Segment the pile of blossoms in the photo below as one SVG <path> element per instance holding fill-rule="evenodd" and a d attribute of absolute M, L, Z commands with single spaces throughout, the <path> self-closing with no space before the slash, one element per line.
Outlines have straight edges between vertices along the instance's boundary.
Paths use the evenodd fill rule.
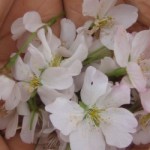
<path fill-rule="evenodd" d="M 36 143 L 36 150 L 52 149 L 67 150 L 111 150 L 126 149 L 131 143 L 138 144 L 146 144 L 150 142 L 150 49 L 150 30 L 146 30 L 130 33 L 126 30 L 137 21 L 138 15 L 138 11 L 136 7 L 125 4 L 116 5 L 116 0 L 83 0 L 82 11 L 84 16 L 90 16 L 90 18 L 83 26 L 76 28 L 75 24 L 70 20 L 65 18 L 61 20 L 61 32 L 59 38 L 54 34 L 51 27 L 59 18 L 59 16 L 51 18 L 49 22 L 43 23 L 39 14 L 35 11 L 27 12 L 22 18 L 18 18 L 12 25 L 11 30 L 13 39 L 17 41 L 19 47 L 17 52 L 12 54 L 9 60 L 0 70 L 0 128 L 4 133 L 6 138 L 8 139 L 14 136 L 19 129 L 22 142 L 29 143 Z"/>

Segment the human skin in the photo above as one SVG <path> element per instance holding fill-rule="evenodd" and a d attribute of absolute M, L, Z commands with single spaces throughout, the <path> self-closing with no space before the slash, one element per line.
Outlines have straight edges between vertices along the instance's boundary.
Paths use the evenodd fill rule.
<path fill-rule="evenodd" d="M 42 20 L 46 22 L 48 20 L 52 17 L 55 16 L 59 15 L 60 13 L 64 11 L 66 13 L 66 17 L 74 21 L 77 27 L 83 24 L 88 18 L 89 17 L 84 17 L 83 18 L 81 9 L 83 0 L 0 0 L 0 54 L 1 52 L 0 59 L 0 64 L 4 64 L 8 59 L 10 54 L 15 51 L 16 51 L 16 42 L 14 42 L 11 38 L 10 28 L 13 21 L 22 16 L 26 12 L 31 10 L 35 10 L 39 12 L 42 17 Z M 20 140 L 18 132 L 15 137 L 5 141 L 1 136 L 0 139 L 0 150 L 20 150 L 20 146 L 22 150 L 34 150 L 34 145 L 32 144 L 25 144 Z M 140 9 L 140 16 L 139 21 L 147 25 L 150 25 L 150 17 L 148 14 L 150 6 L 150 1 L 146 0 L 118 0 L 120 4 L 121 3 L 125 2 L 130 3 L 136 6 Z M 53 30 L 57 36 L 58 34 L 59 36 L 59 22 L 53 26 Z M 139 23 L 135 26 L 140 30 L 143 28 Z M 63 7 L 64 5 L 64 9 L 63 11 Z"/>

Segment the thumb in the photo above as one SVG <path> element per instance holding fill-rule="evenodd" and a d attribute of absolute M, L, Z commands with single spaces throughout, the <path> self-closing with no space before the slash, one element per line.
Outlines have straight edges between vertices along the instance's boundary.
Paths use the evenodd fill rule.
<path fill-rule="evenodd" d="M 0 27 L 1 27 L 5 19 L 5 18 L 7 15 L 12 4 L 13 4 L 14 0 L 0 0 Z"/>
<path fill-rule="evenodd" d="M 0 135 L 0 150 L 9 150 L 9 149 L 4 140 Z"/>

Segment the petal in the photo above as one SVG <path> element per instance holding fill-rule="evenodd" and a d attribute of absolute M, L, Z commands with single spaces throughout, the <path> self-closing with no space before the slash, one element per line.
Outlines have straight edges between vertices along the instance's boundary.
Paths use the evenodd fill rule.
<path fill-rule="evenodd" d="M 117 31 L 118 27 L 119 26 L 113 26 L 110 28 L 103 28 L 100 33 L 100 39 L 101 43 L 109 49 L 112 50 L 114 50 L 114 37 Z"/>
<path fill-rule="evenodd" d="M 5 103 L 5 106 L 6 110 L 13 110 L 16 106 L 17 108 L 17 106 L 21 100 L 21 95 L 19 87 L 16 83 L 13 88 L 11 93 L 7 99 Z"/>
<path fill-rule="evenodd" d="M 73 64 L 70 64 L 71 62 L 65 65 L 70 65 L 68 66 L 63 66 L 67 69 L 66 70 L 70 75 L 71 76 L 76 76 L 80 74 L 82 68 L 82 64 L 80 60 L 75 60 L 75 61 L 71 63 Z"/>
<path fill-rule="evenodd" d="M 102 131 L 98 129 L 91 126 L 90 125 L 88 122 L 84 121 L 78 126 L 78 129 L 71 133 L 69 137 L 70 138 L 70 142 L 71 150 L 105 150 L 105 143 L 104 138 L 101 132 Z"/>
<path fill-rule="evenodd" d="M 137 130 L 135 130 L 138 124 L 137 121 L 132 113 L 127 110 L 123 108 L 112 108 L 108 109 L 101 114 L 101 117 L 105 120 L 102 124 L 101 122 L 101 128 L 106 140 L 106 142 L 108 145 L 115 146 L 119 148 L 124 148 L 128 146 L 132 141 L 133 138 L 131 134 L 130 136 L 130 133 L 133 133 Z"/>
<path fill-rule="evenodd" d="M 96 17 L 98 15 L 99 7 L 100 4 L 99 0 L 84 0 L 82 6 L 82 12 L 84 16 L 89 16 Z"/>
<path fill-rule="evenodd" d="M 117 0 L 110 0 L 112 1 L 108 0 L 100 0 L 99 12 L 99 16 L 102 17 L 104 17 L 109 10 L 116 4 Z"/>
<path fill-rule="evenodd" d="M 46 61 L 45 60 L 44 56 L 42 54 L 37 48 L 30 44 L 29 48 L 28 49 L 28 50 L 30 53 L 31 54 L 29 62 L 31 69 L 34 73 L 35 75 L 39 77 L 43 69 L 47 67 L 48 65 Z"/>
<path fill-rule="evenodd" d="M 40 49 L 41 51 L 45 57 L 48 63 L 49 62 L 50 62 L 52 58 L 52 51 L 50 47 L 49 46 L 48 42 L 46 38 L 46 35 L 44 34 L 46 34 L 44 29 L 43 28 L 41 29 L 37 32 L 38 39 L 39 38 L 42 43 L 42 48 Z"/>
<path fill-rule="evenodd" d="M 43 86 L 38 88 L 38 93 L 43 103 L 46 105 L 50 104 L 56 100 L 56 98 L 60 97 L 68 99 L 71 99 L 73 97 L 74 91 L 74 87 L 72 86 L 71 88 L 64 90 L 59 91 L 51 89 L 47 88 L 49 87 Z"/>
<path fill-rule="evenodd" d="M 9 96 L 10 96 L 15 85 L 15 81 L 14 81 L 3 75 L 0 75 L 0 99 L 3 100 L 7 100 Z"/>
<path fill-rule="evenodd" d="M 105 57 L 105 58 L 101 60 L 101 63 L 98 69 L 99 70 L 103 72 L 104 73 L 108 73 L 118 68 L 119 67 L 113 59 L 109 57 Z"/>
<path fill-rule="evenodd" d="M 63 66 L 67 66 L 74 62 L 76 60 L 80 60 L 81 62 L 85 60 L 87 58 L 88 54 L 88 50 L 87 46 L 83 43 L 79 45 L 76 50 L 71 57 L 62 61 L 61 65 Z"/>
<path fill-rule="evenodd" d="M 140 92 L 140 96 L 141 102 L 143 107 L 146 112 L 150 112 L 150 89 L 147 90 L 143 92 Z"/>
<path fill-rule="evenodd" d="M 30 112 L 28 104 L 25 102 L 20 102 L 17 108 L 17 113 L 22 116 L 29 115 L 30 115 Z"/>
<path fill-rule="evenodd" d="M 129 42 L 129 38 L 128 38 L 126 30 L 121 26 L 119 26 L 117 32 L 115 36 L 114 43 L 114 51 L 117 63 L 122 67 L 126 67 L 128 63 L 130 51 L 131 51 L 131 47 Z"/>
<path fill-rule="evenodd" d="M 61 43 L 60 39 L 53 34 L 51 28 L 48 28 L 47 41 L 50 48 L 53 54 L 53 55 L 57 55 L 58 51 L 57 53 L 58 49 L 57 51 L 58 47 L 62 46 L 61 45 Z"/>
<path fill-rule="evenodd" d="M 61 90 L 69 88 L 73 83 L 73 80 L 69 72 L 67 72 L 67 69 L 59 67 L 52 67 L 54 68 L 49 68 L 45 70 L 41 76 L 41 80 L 42 84 L 47 86 L 52 89 L 56 89 Z"/>
<path fill-rule="evenodd" d="M 28 65 L 23 62 L 21 58 L 22 57 L 18 57 L 18 59 L 17 59 L 12 71 L 13 73 L 13 75 L 16 80 L 23 81 L 29 81 L 32 76 L 32 73 Z"/>
<path fill-rule="evenodd" d="M 31 87 L 30 87 L 29 83 L 23 82 L 18 82 L 17 84 L 20 90 L 21 96 L 21 101 L 23 102 L 27 102 L 25 101 L 29 100 L 30 97 L 34 89 Z"/>
<path fill-rule="evenodd" d="M 72 131 L 76 129 L 77 124 L 83 119 L 84 115 L 82 108 L 75 102 L 74 101 L 70 101 L 64 98 L 57 98 L 55 102 L 51 104 L 46 106 L 45 109 L 49 112 L 53 114 L 51 116 L 50 114 L 50 119 L 55 128 L 60 130 L 63 135 L 69 135 Z"/>
<path fill-rule="evenodd" d="M 18 115 L 15 111 L 14 114 L 11 119 L 10 119 L 5 132 L 5 137 L 8 139 L 14 136 L 15 136 L 18 126 Z"/>
<path fill-rule="evenodd" d="M 133 143 L 136 145 L 145 144 L 143 145 L 148 144 L 150 143 L 150 127 L 148 124 L 148 126 L 144 128 L 140 128 L 133 136 Z"/>
<path fill-rule="evenodd" d="M 22 34 L 26 31 L 25 30 L 23 22 L 23 18 L 18 18 L 18 19 L 14 21 L 11 27 L 11 33 L 13 34 L 12 37 L 13 40 L 17 40 L 21 35 L 24 35 Z"/>
<path fill-rule="evenodd" d="M 130 62 L 127 67 L 127 72 L 131 82 L 134 87 L 135 88 L 140 92 L 145 91 L 146 85 L 146 79 L 143 74 L 141 69 L 137 63 L 131 62 Z"/>
<path fill-rule="evenodd" d="M 30 127 L 31 119 L 31 115 L 25 116 L 24 115 L 22 127 L 20 134 L 21 140 L 26 143 L 30 143 L 29 144 L 34 142 L 34 136 L 37 123 L 38 119 L 38 115 L 37 112 L 34 116 L 33 124 L 32 125 L 32 130 Z"/>
<path fill-rule="evenodd" d="M 135 7 L 131 5 L 123 4 L 118 5 L 113 7 L 108 11 L 107 16 L 111 16 L 117 24 L 124 25 L 122 26 L 126 29 L 128 28 L 136 22 L 138 17 L 138 9 Z"/>
<path fill-rule="evenodd" d="M 120 107 L 122 105 L 126 104 L 130 104 L 130 89 L 127 85 L 122 83 L 123 84 L 115 85 L 105 98 L 103 99 L 100 98 L 97 102 L 96 105 L 98 105 L 101 109 L 102 105 L 104 108 L 115 107 Z"/>
<path fill-rule="evenodd" d="M 132 45 L 131 57 L 131 61 L 138 61 L 138 58 L 139 60 L 141 56 L 144 51 L 149 47 L 150 41 L 150 30 L 145 30 L 143 31 L 142 31 L 136 34 L 133 40 Z"/>
<path fill-rule="evenodd" d="M 55 101 L 57 97 L 64 97 L 66 96 L 56 90 L 48 88 L 49 87 L 43 86 L 38 88 L 38 93 L 43 103 L 46 105 L 50 104 Z"/>
<path fill-rule="evenodd" d="M 42 23 L 41 17 L 38 12 L 34 11 L 29 11 L 31 12 L 27 12 L 23 17 L 23 23 L 25 27 L 25 29 L 31 32 L 35 32 L 41 27 L 45 24 Z"/>
<path fill-rule="evenodd" d="M 106 76 L 101 72 L 97 70 L 93 67 L 89 66 L 91 67 L 88 67 L 85 73 L 84 81 L 83 86 L 81 90 L 81 98 L 84 103 L 90 105 L 94 105 L 96 101 L 97 101 L 99 97 L 105 93 L 108 83 L 108 79 L 107 76 Z"/>
<path fill-rule="evenodd" d="M 70 47 L 74 40 L 76 35 L 76 28 L 74 23 L 69 19 L 64 18 L 64 19 L 61 20 L 61 29 L 60 38 L 62 41 L 66 46 L 68 49 Z"/>

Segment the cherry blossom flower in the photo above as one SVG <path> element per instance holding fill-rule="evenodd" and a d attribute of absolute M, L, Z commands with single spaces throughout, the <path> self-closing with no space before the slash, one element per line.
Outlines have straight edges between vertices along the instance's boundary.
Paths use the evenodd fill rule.
<path fill-rule="evenodd" d="M 108 82 L 108 78 L 101 72 L 97 70 L 93 67 L 88 67 L 85 73 L 85 76 L 83 86 L 81 90 L 81 100 L 83 101 L 78 104 L 75 102 L 61 97 L 57 98 L 55 102 L 49 105 L 47 105 L 45 109 L 52 114 L 50 115 L 50 119 L 56 129 L 60 130 L 62 134 L 69 137 L 70 145 L 72 150 L 76 150 L 80 149 L 85 150 L 97 150 L 102 149 L 100 150 L 105 150 L 106 144 L 120 148 L 127 147 L 132 141 L 132 135 L 129 133 L 134 133 L 137 125 L 137 121 L 134 117 L 134 115 L 124 108 L 120 108 L 121 105 L 130 103 L 130 88 L 127 86 L 122 84 L 113 86 Z"/>
<path fill-rule="evenodd" d="M 135 23 L 138 17 L 137 8 L 133 6 L 125 4 L 121 4 L 116 6 L 113 6 L 116 4 L 117 0 L 110 0 L 112 1 L 106 0 L 84 0 L 83 2 L 82 11 L 84 16 L 89 16 L 94 17 L 95 20 L 94 21 L 90 26 L 91 30 L 92 33 L 98 31 L 100 28 L 100 39 L 102 43 L 103 44 L 110 49 L 113 50 L 114 35 L 117 29 L 118 24 L 119 25 L 123 25 L 126 29 L 130 27 L 131 25 Z"/>
<path fill-rule="evenodd" d="M 141 100 L 143 106 L 146 111 L 150 112 L 149 103 L 149 96 L 150 94 L 148 82 L 150 77 L 149 70 L 149 61 L 150 59 L 146 59 L 142 56 L 144 56 L 144 51 L 149 47 L 150 39 L 150 30 L 145 30 L 135 34 L 135 36 L 130 35 L 125 31 L 123 27 L 120 27 L 117 32 L 115 38 L 114 52 L 116 60 L 120 67 L 122 67 L 126 68 L 126 69 L 128 76 L 125 77 L 126 82 L 132 85 L 132 88 L 136 88 L 140 94 Z"/>
<path fill-rule="evenodd" d="M 13 23 L 11 27 L 11 33 L 13 34 L 12 38 L 15 40 L 21 37 L 26 31 L 31 32 L 35 32 L 40 28 L 45 25 L 47 25 L 43 23 L 41 19 L 41 17 L 39 13 L 35 11 L 31 11 L 26 13 L 25 13 L 23 17 L 19 18 L 13 22 Z"/>

